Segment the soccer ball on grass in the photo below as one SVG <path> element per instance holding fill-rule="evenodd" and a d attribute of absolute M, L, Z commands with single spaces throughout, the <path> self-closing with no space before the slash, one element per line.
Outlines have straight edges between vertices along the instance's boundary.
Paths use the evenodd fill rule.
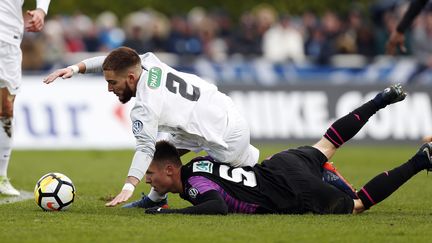
<path fill-rule="evenodd" d="M 44 210 L 49 211 L 55 211 L 64 210 L 70 207 L 74 200 L 75 194 L 75 188 L 72 182 L 68 177 L 63 174 L 59 173 L 48 173 L 40 178 L 36 184 L 34 191 L 35 200 L 38 205 Z"/>

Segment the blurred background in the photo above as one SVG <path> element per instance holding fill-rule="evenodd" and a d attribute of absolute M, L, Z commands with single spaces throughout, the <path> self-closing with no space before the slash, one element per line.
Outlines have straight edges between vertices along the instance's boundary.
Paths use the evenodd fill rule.
<path fill-rule="evenodd" d="M 106 84 L 102 76 L 79 76 L 47 86 L 42 84 L 42 78 L 51 71 L 76 63 L 85 58 L 106 54 L 111 50 L 120 46 L 128 46 L 140 53 L 153 52 L 162 60 L 176 69 L 196 74 L 217 85 L 219 89 L 231 96 L 247 118 L 251 127 L 251 135 L 254 141 L 286 142 L 301 142 L 317 140 L 334 119 L 345 114 L 392 83 L 403 83 L 409 94 L 407 100 L 384 111 L 375 117 L 358 137 L 356 142 L 379 143 L 418 143 L 423 136 L 432 135 L 432 111 L 431 102 L 432 80 L 432 47 L 429 43 L 432 32 L 432 9 L 428 5 L 406 34 L 407 52 L 392 56 L 385 55 L 385 43 L 407 8 L 409 2 L 404 0 L 372 0 L 342 1 L 335 0 L 245 1 L 128 0 L 118 1 L 52 0 L 43 33 L 26 33 L 22 42 L 24 83 L 22 94 L 18 95 L 16 107 L 17 127 L 16 147 L 21 148 L 134 148 L 134 139 L 130 131 L 128 111 L 132 104 L 121 105 L 113 94 L 108 94 Z M 26 1 L 23 10 L 34 8 L 34 1 Z"/>

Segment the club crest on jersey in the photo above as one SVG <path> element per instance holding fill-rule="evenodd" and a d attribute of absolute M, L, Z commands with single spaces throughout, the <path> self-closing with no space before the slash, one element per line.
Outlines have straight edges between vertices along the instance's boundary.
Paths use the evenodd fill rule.
<path fill-rule="evenodd" d="M 188 191 L 188 193 L 190 197 L 195 199 L 196 197 L 199 193 L 198 189 L 197 189 L 193 187 L 191 187 Z"/>
<path fill-rule="evenodd" d="M 161 83 L 162 72 L 161 68 L 157 67 L 152 67 L 148 72 L 148 78 L 147 83 L 149 88 L 154 89 L 160 88 L 159 87 Z"/>
<path fill-rule="evenodd" d="M 141 132 L 143 128 L 143 123 L 139 120 L 137 120 L 133 122 L 132 129 L 134 135 L 136 135 L 140 133 Z"/>
<path fill-rule="evenodd" d="M 193 163 L 193 172 L 200 172 L 213 173 L 213 163 L 208 161 L 198 161 Z"/>

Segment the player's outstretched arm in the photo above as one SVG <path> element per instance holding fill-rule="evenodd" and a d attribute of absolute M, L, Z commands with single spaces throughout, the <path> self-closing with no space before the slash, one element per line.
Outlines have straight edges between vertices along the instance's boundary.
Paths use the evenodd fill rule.
<path fill-rule="evenodd" d="M 155 207 L 146 209 L 145 213 L 150 214 L 183 214 L 206 215 L 226 215 L 228 212 L 228 207 L 224 200 L 218 192 L 214 190 L 210 190 L 196 198 L 197 202 L 198 201 L 196 205 L 180 209 L 167 209 L 160 207 Z"/>
<path fill-rule="evenodd" d="M 65 67 L 67 68 L 58 69 L 48 75 L 48 76 L 43 79 L 43 82 L 47 84 L 54 82 L 57 78 L 61 77 L 63 79 L 71 78 L 74 74 L 79 73 L 84 73 L 86 69 L 86 65 L 82 62 L 79 63 L 71 66 Z"/>
<path fill-rule="evenodd" d="M 122 190 L 114 199 L 104 205 L 108 207 L 113 207 L 117 205 L 127 201 L 133 194 L 133 192 L 136 186 L 139 182 L 139 181 L 137 178 L 130 176 L 126 179 L 126 182 Z"/>
<path fill-rule="evenodd" d="M 103 71 L 102 69 L 102 65 L 106 57 L 107 56 L 96 56 L 98 57 L 94 57 L 86 59 L 78 63 L 79 64 L 72 65 L 62 69 L 59 69 L 50 74 L 45 78 L 44 78 L 43 82 L 48 84 L 54 81 L 59 77 L 61 77 L 64 79 L 72 77 L 74 74 L 79 73 L 85 74 L 86 73 L 99 73 Z"/>

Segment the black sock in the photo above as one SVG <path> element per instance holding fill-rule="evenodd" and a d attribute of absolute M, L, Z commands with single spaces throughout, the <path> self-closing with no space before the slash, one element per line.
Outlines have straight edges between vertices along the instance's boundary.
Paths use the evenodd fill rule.
<path fill-rule="evenodd" d="M 383 97 L 384 91 L 383 91 L 379 93 L 372 99 L 372 102 L 379 108 L 377 109 L 381 109 L 387 106 L 388 104 L 389 103 L 385 101 Z"/>
<path fill-rule="evenodd" d="M 425 154 L 420 152 L 415 155 L 409 160 L 405 163 L 398 167 L 397 167 L 390 171 L 382 173 L 378 175 L 368 182 L 363 188 L 358 191 L 358 196 L 361 200 L 366 209 L 368 209 L 372 206 L 380 202 L 389 196 L 408 180 L 420 171 L 429 167 L 429 160 Z"/>
<path fill-rule="evenodd" d="M 373 100 L 371 100 L 358 108 L 351 112 L 347 115 L 339 119 L 333 123 L 324 135 L 324 137 L 328 140 L 337 148 L 352 138 L 356 134 L 360 131 L 360 130 L 366 123 L 370 117 L 376 113 L 379 109 Z"/>

